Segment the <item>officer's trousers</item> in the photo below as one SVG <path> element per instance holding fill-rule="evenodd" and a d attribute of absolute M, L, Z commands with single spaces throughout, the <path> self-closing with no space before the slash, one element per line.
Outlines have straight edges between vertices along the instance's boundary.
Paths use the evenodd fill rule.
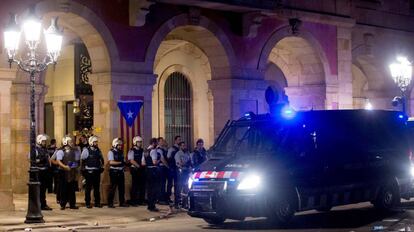
<path fill-rule="evenodd" d="M 116 189 L 118 188 L 119 202 L 120 205 L 123 205 L 125 202 L 125 182 L 124 171 L 122 170 L 110 169 L 109 173 L 110 179 L 110 188 L 108 196 L 108 205 L 111 206 L 113 205 L 113 202 Z"/>
<path fill-rule="evenodd" d="M 85 201 L 86 205 L 90 205 L 91 199 L 91 191 L 93 187 L 94 194 L 94 198 L 95 206 L 100 205 L 100 184 L 101 174 L 100 170 L 85 170 L 85 178 L 86 182 L 85 191 Z"/>
<path fill-rule="evenodd" d="M 169 196 L 167 192 L 167 181 L 169 174 L 169 169 L 165 166 L 161 166 L 160 169 L 160 194 L 158 199 L 161 201 L 165 201 L 168 202 L 170 197 Z"/>
<path fill-rule="evenodd" d="M 175 168 L 171 168 L 168 170 L 167 187 L 166 193 L 167 197 L 167 200 L 171 200 L 172 190 L 174 186 L 174 192 L 177 192 L 177 169 Z"/>
<path fill-rule="evenodd" d="M 177 186 L 177 192 L 175 192 L 176 201 L 175 203 L 176 207 L 177 205 L 181 205 L 182 207 L 186 207 L 186 197 L 184 200 L 183 195 L 189 194 L 188 193 L 188 179 L 190 174 L 190 170 L 184 169 L 185 170 L 179 169 L 177 171 L 178 182 Z"/>
<path fill-rule="evenodd" d="M 60 205 L 61 207 L 65 207 L 68 202 L 69 202 L 70 207 L 75 207 L 76 205 L 76 197 L 75 193 L 77 186 L 77 182 L 76 180 L 68 181 L 66 178 L 66 174 L 63 170 L 61 173 L 60 186 Z"/>
<path fill-rule="evenodd" d="M 46 197 L 46 193 L 49 183 L 49 173 L 50 173 L 48 169 L 44 169 L 46 170 L 39 170 L 39 174 L 38 174 L 40 185 L 40 198 L 41 208 L 43 208 L 47 206 Z"/>
<path fill-rule="evenodd" d="M 148 205 L 148 209 L 152 209 L 156 208 L 155 205 L 160 191 L 159 178 L 159 168 L 157 167 L 147 167 L 146 175 L 147 193 Z"/>
<path fill-rule="evenodd" d="M 130 168 L 131 172 L 132 183 L 130 195 L 131 199 L 131 204 L 143 204 L 145 200 L 146 181 L 145 172 L 145 168 Z"/>

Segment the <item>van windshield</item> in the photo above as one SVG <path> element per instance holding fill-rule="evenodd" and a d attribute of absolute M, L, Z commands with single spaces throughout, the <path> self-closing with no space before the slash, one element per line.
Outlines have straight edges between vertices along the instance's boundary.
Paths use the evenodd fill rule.
<path fill-rule="evenodd" d="M 286 128 L 277 125 L 266 123 L 262 123 L 258 124 L 254 124 L 234 125 L 229 126 L 221 138 L 217 143 L 213 150 L 215 155 L 221 156 L 234 155 L 254 155 L 262 153 L 268 153 L 274 151 L 279 146 L 283 139 L 286 135 Z"/>

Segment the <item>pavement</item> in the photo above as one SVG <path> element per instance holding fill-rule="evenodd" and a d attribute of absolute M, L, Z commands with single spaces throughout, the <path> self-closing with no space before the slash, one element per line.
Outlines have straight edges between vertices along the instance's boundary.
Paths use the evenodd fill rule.
<path fill-rule="evenodd" d="M 130 228 L 130 225 L 139 224 L 143 222 L 153 222 L 174 217 L 179 214 L 185 214 L 185 212 L 171 209 L 169 206 L 157 205 L 161 212 L 152 212 L 148 211 L 146 206 L 132 207 L 124 208 L 118 207 L 111 209 L 105 206 L 102 208 L 94 208 L 90 209 L 86 208 L 83 202 L 84 197 L 83 193 L 77 193 L 77 199 L 80 203 L 76 204 L 81 207 L 77 210 L 71 209 L 60 210 L 60 206 L 56 202 L 54 194 L 48 194 L 47 199 L 48 205 L 54 210 L 50 211 L 41 211 L 44 217 L 45 223 L 25 224 L 24 222 L 27 211 L 27 194 L 14 194 L 15 211 L 0 211 L 0 231 L 83 231 L 87 230 L 100 231 L 117 231 L 124 228 Z"/>
<path fill-rule="evenodd" d="M 290 225 L 283 228 L 269 224 L 265 218 L 248 218 L 243 221 L 227 220 L 223 225 L 215 226 L 209 225 L 201 219 L 191 218 L 183 210 L 177 211 L 171 209 L 167 206 L 159 206 L 160 212 L 149 212 L 145 206 L 110 209 L 106 207 L 88 209 L 81 203 L 77 205 L 81 208 L 77 210 L 67 209 L 62 211 L 55 202 L 53 193 L 48 195 L 48 202 L 54 211 L 43 211 L 45 223 L 33 224 L 24 224 L 27 208 L 27 194 L 14 194 L 16 210 L 12 212 L 8 211 L 0 212 L 0 231 L 88 231 L 92 232 L 103 231 L 131 232 L 136 231 L 204 231 L 224 231 L 228 232 L 237 231 L 266 231 L 289 232 L 378 232 L 386 231 L 395 232 L 403 232 L 414 231 L 414 201 L 404 201 L 400 208 L 390 213 L 380 213 L 368 203 L 363 203 L 338 207 L 329 212 L 306 211 L 296 214 Z M 83 194 L 77 194 L 78 201 L 83 202 Z"/>

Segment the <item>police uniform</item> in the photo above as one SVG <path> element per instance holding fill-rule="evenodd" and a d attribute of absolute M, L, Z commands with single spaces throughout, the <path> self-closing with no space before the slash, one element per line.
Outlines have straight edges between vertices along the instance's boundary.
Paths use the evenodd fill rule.
<path fill-rule="evenodd" d="M 146 180 L 147 194 L 148 206 L 148 210 L 157 210 L 155 205 L 157 200 L 157 198 L 160 192 L 159 175 L 159 169 L 158 165 L 155 165 L 154 162 L 160 161 L 161 156 L 162 155 L 158 153 L 156 148 L 151 147 L 148 154 L 148 152 L 146 152 L 142 158 L 142 163 L 144 163 L 146 167 Z"/>
<path fill-rule="evenodd" d="M 90 208 L 91 206 L 90 202 L 91 200 L 90 194 L 93 187 L 94 195 L 95 207 L 101 207 L 100 200 L 100 184 L 101 174 L 102 168 L 104 163 L 102 154 L 99 148 L 95 147 L 91 147 L 87 146 L 82 152 L 81 157 L 83 165 L 83 173 L 86 181 L 85 194 L 85 202 L 87 207 Z"/>
<path fill-rule="evenodd" d="M 145 167 L 142 166 L 143 148 L 137 148 L 135 145 L 128 153 L 128 160 L 133 160 L 139 165 L 138 167 L 132 164 L 130 168 L 130 170 L 132 181 L 130 196 L 131 198 L 131 204 L 135 205 L 138 204 L 143 204 L 145 200 L 145 190 L 146 184 L 145 171 Z"/>
<path fill-rule="evenodd" d="M 121 207 L 126 206 L 125 203 L 125 183 L 124 170 L 125 166 L 124 155 L 122 151 L 115 148 L 112 148 L 108 153 L 108 161 L 114 161 L 121 162 L 120 164 L 114 165 L 110 164 L 110 169 L 109 173 L 110 179 L 110 188 L 108 198 L 108 206 L 110 207 L 114 207 L 113 204 L 114 197 L 116 189 L 118 188 L 119 202 Z"/>
<path fill-rule="evenodd" d="M 47 206 L 46 197 L 46 193 L 49 183 L 50 178 L 49 177 L 49 170 L 50 166 L 49 159 L 49 154 L 46 148 L 43 147 L 37 144 L 35 149 L 36 153 L 36 158 L 35 156 L 36 164 L 36 165 L 39 171 L 38 178 L 39 176 L 40 188 L 40 199 L 41 207 L 43 210 L 47 209 L 51 209 Z"/>
<path fill-rule="evenodd" d="M 168 176 L 167 178 L 167 182 L 166 199 L 170 201 L 172 193 L 172 189 L 174 186 L 174 192 L 177 192 L 177 169 L 175 159 L 175 155 L 178 151 L 179 149 L 178 145 L 174 144 L 173 146 L 169 148 L 167 155 L 167 160 L 169 168 Z M 177 202 L 178 202 L 178 199 L 173 200 Z"/>
<path fill-rule="evenodd" d="M 191 170 L 191 162 L 190 155 L 182 150 L 180 150 L 175 154 L 175 159 L 177 167 L 177 180 L 178 178 L 177 185 L 177 190 L 175 193 L 176 202 L 174 202 L 176 207 L 180 204 L 184 207 L 186 206 L 186 202 L 181 200 L 183 199 L 181 194 L 187 194 L 188 192 L 188 180 Z"/>
<path fill-rule="evenodd" d="M 76 197 L 75 192 L 77 188 L 77 184 L 79 168 L 80 155 L 78 150 L 70 147 L 71 146 L 66 146 L 62 149 L 57 151 L 56 155 L 58 160 L 59 160 L 65 165 L 69 166 L 71 170 L 64 170 L 60 167 L 61 171 L 60 192 L 61 196 L 60 203 L 61 209 L 65 209 L 67 203 L 69 202 L 70 208 L 77 209 L 76 202 Z"/>
<path fill-rule="evenodd" d="M 160 193 L 159 200 L 164 202 L 168 204 L 169 196 L 167 193 L 167 181 L 169 173 L 169 167 L 167 166 L 162 162 L 161 161 L 159 165 L 160 167 Z M 162 147 L 158 147 L 157 152 L 162 155 L 163 160 L 167 160 L 167 153 L 168 151 Z"/>

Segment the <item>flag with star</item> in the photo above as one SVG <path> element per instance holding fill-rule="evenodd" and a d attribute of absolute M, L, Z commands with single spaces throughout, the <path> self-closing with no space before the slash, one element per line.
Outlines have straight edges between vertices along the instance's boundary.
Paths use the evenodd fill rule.
<path fill-rule="evenodd" d="M 127 152 L 131 148 L 132 144 L 132 139 L 137 135 L 142 135 L 142 131 L 143 108 L 144 98 L 141 96 L 121 96 L 120 100 L 117 103 L 119 110 L 120 114 L 119 137 L 123 139 L 124 143 L 124 152 Z"/>

